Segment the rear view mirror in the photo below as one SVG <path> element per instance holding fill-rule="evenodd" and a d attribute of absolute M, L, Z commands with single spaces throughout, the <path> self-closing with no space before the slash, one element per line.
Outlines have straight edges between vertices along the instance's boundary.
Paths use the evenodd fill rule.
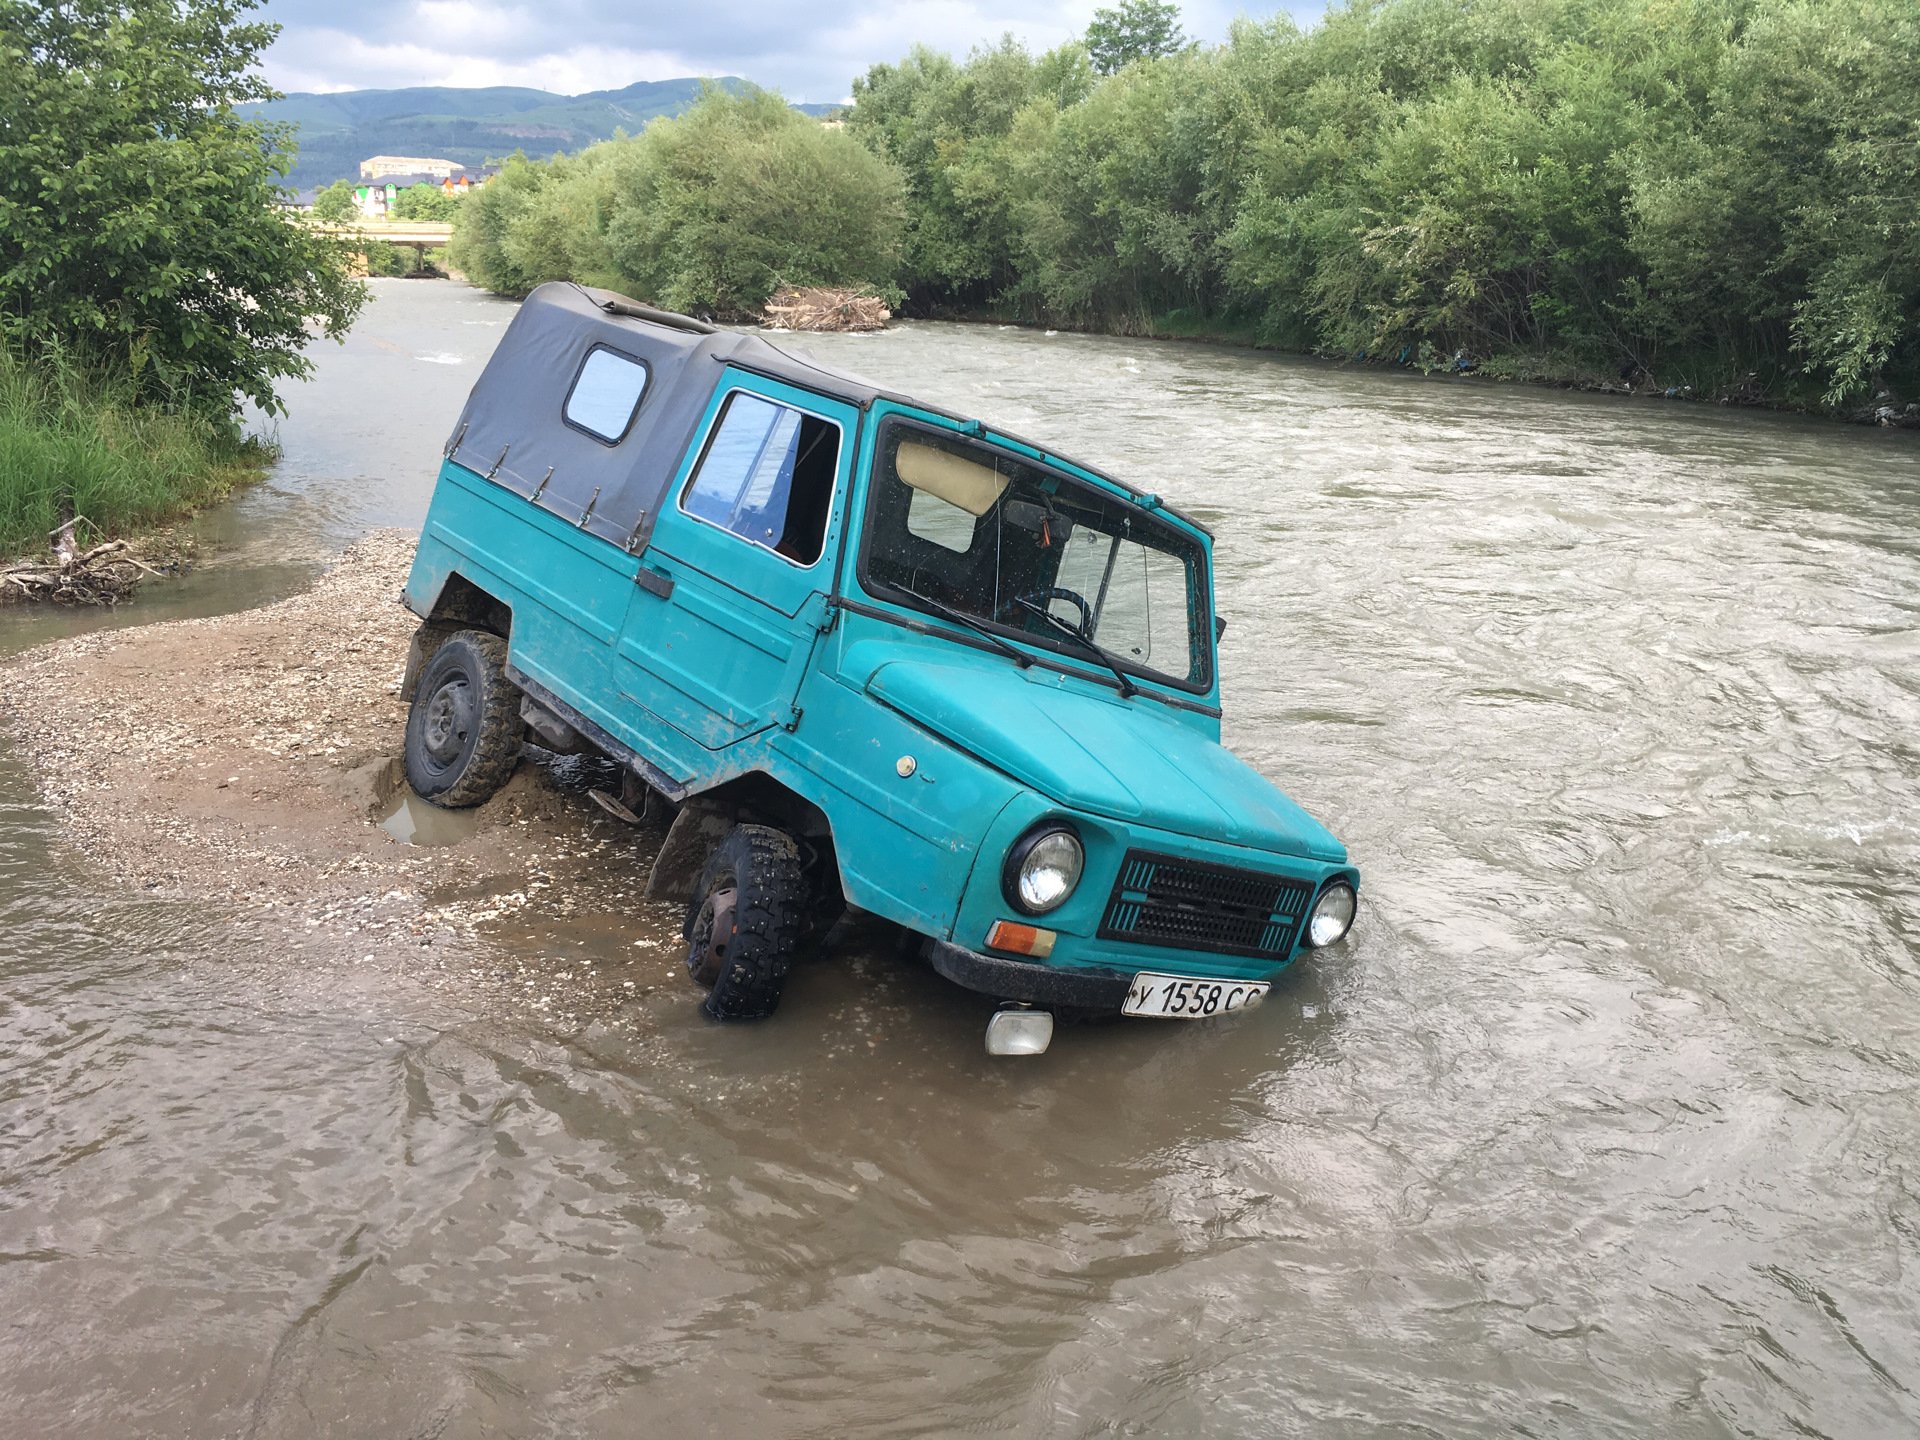
<path fill-rule="evenodd" d="M 1018 529 L 1037 534 L 1041 532 L 1048 517 L 1044 507 L 1034 502 L 1016 500 L 1007 502 L 1001 512 L 1004 523 Z"/>

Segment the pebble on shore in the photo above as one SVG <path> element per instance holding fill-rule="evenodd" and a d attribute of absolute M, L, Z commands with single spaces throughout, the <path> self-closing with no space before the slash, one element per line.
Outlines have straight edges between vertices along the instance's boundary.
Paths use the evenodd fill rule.
<path fill-rule="evenodd" d="M 270 921 L 303 956 L 345 965 L 390 964 L 466 1000 L 536 1004 L 543 1020 L 563 1028 L 631 1006 L 636 994 L 686 986 L 677 949 L 679 913 L 643 900 L 647 870 L 662 834 L 612 821 L 585 794 L 594 777 L 576 761 L 524 762 L 505 790 L 463 820 L 458 844 L 403 845 L 378 823 L 403 797 L 398 761 L 406 714 L 399 688 L 415 619 L 397 600 L 414 552 L 411 533 L 379 532 L 353 545 L 311 589 L 272 605 L 229 615 L 91 633 L 49 644 L 0 663 L 0 720 L 76 848 L 95 864 L 146 893 L 222 903 Z"/>

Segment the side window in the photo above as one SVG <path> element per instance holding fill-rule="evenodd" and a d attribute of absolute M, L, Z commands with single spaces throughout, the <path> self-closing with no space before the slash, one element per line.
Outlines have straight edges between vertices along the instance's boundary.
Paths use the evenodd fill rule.
<path fill-rule="evenodd" d="M 758 395 L 737 391 L 728 396 L 681 502 L 688 513 L 772 550 L 800 565 L 813 565 L 821 556 L 838 465 L 839 426 Z"/>
<path fill-rule="evenodd" d="M 603 347 L 590 350 L 563 404 L 564 420 L 606 444 L 616 444 L 626 436 L 649 381 L 645 365 Z"/>

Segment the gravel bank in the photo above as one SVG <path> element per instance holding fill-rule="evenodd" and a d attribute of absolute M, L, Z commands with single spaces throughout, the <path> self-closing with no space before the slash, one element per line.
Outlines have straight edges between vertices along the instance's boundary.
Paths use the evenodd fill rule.
<path fill-rule="evenodd" d="M 380 823 L 408 798 L 397 771 L 406 710 L 398 691 L 414 619 L 397 601 L 414 550 L 411 534 L 387 532 L 361 540 L 309 591 L 274 605 L 233 615 L 96 633 L 54 643 L 0 664 L 0 721 L 86 859 L 147 892 L 221 903 L 263 918 L 304 956 L 337 964 L 402 967 L 410 976 L 471 998 L 504 1000 L 562 1025 L 631 1010 L 651 993 L 692 1004 L 677 948 L 678 914 L 640 899 L 661 832 L 613 822 L 585 794 L 606 768 L 531 751 L 508 786 L 488 804 L 460 815 L 425 813 L 442 845 L 403 844 Z M 391 823 L 403 835 L 412 829 L 404 812 Z"/>

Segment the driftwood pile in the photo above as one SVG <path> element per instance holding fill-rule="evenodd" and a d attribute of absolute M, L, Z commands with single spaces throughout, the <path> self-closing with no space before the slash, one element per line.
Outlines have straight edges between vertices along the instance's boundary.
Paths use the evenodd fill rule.
<path fill-rule="evenodd" d="M 20 562 L 0 567 L 0 603 L 38 601 L 70 605 L 112 605 L 131 594 L 144 577 L 164 573 L 137 557 L 126 540 L 108 540 L 81 551 L 76 538 L 76 526 L 92 524 L 79 516 L 51 533 L 52 554 L 49 560 Z"/>
<path fill-rule="evenodd" d="M 882 329 L 892 315 L 879 297 L 854 290 L 819 287 L 805 288 L 788 287 L 777 292 L 767 301 L 761 322 L 768 327 L 804 331 L 869 331 Z"/>

